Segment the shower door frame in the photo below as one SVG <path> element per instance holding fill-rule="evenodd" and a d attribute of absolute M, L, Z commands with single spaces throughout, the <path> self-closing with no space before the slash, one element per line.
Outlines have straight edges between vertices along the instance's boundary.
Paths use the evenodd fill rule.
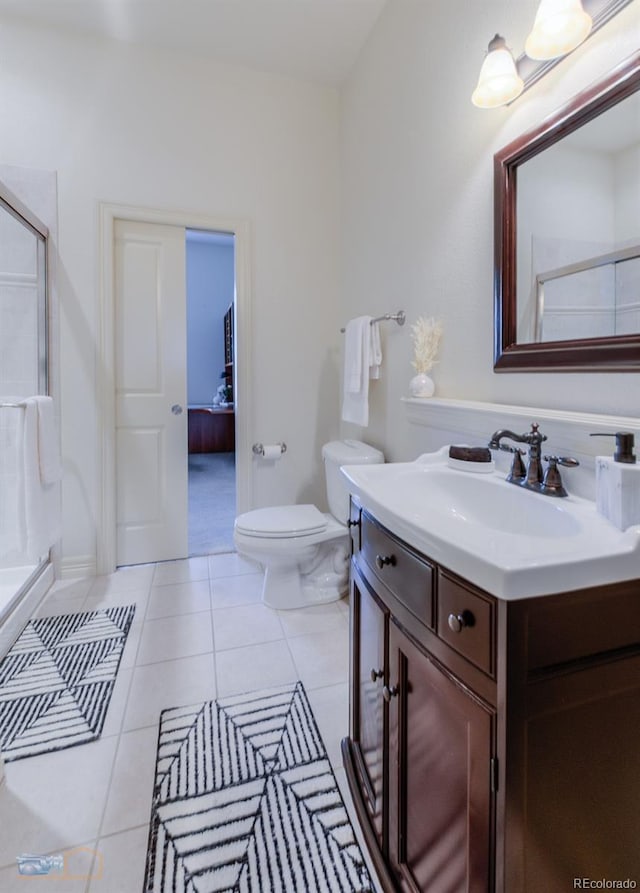
<path fill-rule="evenodd" d="M 53 254 L 50 230 L 40 219 L 6 184 L 4 180 L 0 180 L 0 206 L 22 223 L 39 238 L 39 262 L 41 244 L 43 249 L 44 273 L 42 284 L 38 283 L 38 393 L 52 395 L 52 334 L 51 319 Z M 55 578 L 52 559 L 55 548 L 48 550 L 29 576 L 16 591 L 10 601 L 0 613 L 0 657 L 5 654 L 18 631 L 31 614 L 34 607 L 46 593 Z"/>

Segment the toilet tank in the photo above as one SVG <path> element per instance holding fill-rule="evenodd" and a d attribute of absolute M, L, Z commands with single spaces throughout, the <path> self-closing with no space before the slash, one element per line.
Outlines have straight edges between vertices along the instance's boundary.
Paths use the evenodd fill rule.
<path fill-rule="evenodd" d="M 342 524 L 346 524 L 349 514 L 349 494 L 348 485 L 340 471 L 342 465 L 379 464 L 384 462 L 384 456 L 381 451 L 363 442 L 351 439 L 347 439 L 343 441 L 333 441 L 323 445 L 322 452 L 325 469 L 325 475 L 328 503 L 331 514 Z"/>

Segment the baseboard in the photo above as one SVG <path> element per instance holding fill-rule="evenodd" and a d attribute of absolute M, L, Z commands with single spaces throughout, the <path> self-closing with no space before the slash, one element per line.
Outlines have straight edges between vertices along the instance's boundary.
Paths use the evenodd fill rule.
<path fill-rule="evenodd" d="M 79 555 L 60 558 L 58 565 L 58 575 L 59 579 L 70 579 L 90 577 L 95 577 L 97 573 L 96 559 L 95 555 Z"/>

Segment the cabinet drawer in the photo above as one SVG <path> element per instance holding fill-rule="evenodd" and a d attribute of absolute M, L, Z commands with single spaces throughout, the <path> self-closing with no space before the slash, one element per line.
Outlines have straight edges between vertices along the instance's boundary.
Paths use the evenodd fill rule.
<path fill-rule="evenodd" d="M 480 669 L 490 675 L 494 675 L 494 625 L 494 614 L 495 606 L 493 600 L 468 587 L 440 570 L 438 580 L 437 632 L 440 638 Z"/>
<path fill-rule="evenodd" d="M 433 567 L 376 524 L 363 512 L 361 518 L 361 555 L 376 575 L 402 604 L 423 623 L 433 630 Z"/>

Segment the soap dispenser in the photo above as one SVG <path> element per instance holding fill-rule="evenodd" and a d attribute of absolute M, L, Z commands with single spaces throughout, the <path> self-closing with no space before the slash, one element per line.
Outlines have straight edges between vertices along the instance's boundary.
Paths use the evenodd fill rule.
<path fill-rule="evenodd" d="M 630 432 L 618 432 L 611 434 L 594 434 L 590 436 L 615 436 L 615 449 L 613 457 L 607 456 L 595 456 L 596 484 L 596 507 L 598 512 L 609 520 L 621 531 L 632 525 L 640 524 L 640 469 L 633 451 L 634 447 L 634 434 Z"/>

